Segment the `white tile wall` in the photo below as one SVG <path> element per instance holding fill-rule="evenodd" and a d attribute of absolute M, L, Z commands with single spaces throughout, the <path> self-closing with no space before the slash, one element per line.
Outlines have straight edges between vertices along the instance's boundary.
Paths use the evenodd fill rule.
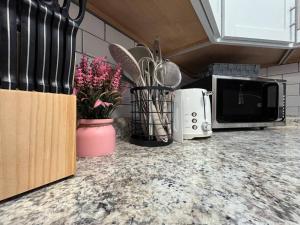
<path fill-rule="evenodd" d="M 129 48 L 131 48 L 135 46 L 135 42 L 131 39 L 126 36 L 109 25 L 106 24 L 106 28 L 105 37 L 106 41 L 110 42 L 111 43 L 117 43 L 123 46 L 128 49 Z"/>
<path fill-rule="evenodd" d="M 300 115 L 300 72 L 298 63 L 294 63 L 292 64 L 288 64 L 284 65 L 274 66 L 263 69 L 263 73 L 266 72 L 267 77 L 272 78 L 279 79 L 283 79 L 287 81 L 287 87 L 286 91 L 287 95 L 287 108 L 286 112 L 287 116 L 295 116 L 299 117 Z"/>
<path fill-rule="evenodd" d="M 109 43 L 106 42 L 88 33 L 84 32 L 83 35 L 83 52 L 91 56 L 107 56 L 109 62 L 113 62 L 113 61 L 108 49 Z"/>
<path fill-rule="evenodd" d="M 300 96 L 287 96 L 287 105 L 288 107 L 292 106 L 295 107 L 295 106 L 299 107 L 300 105 Z"/>
<path fill-rule="evenodd" d="M 274 66 L 267 68 L 268 76 L 280 74 L 284 74 L 297 72 L 299 71 L 298 64 L 299 63 L 295 63 L 291 64 L 288 64 L 284 65 Z"/>
<path fill-rule="evenodd" d="M 298 117 L 299 115 L 299 107 L 287 107 L 286 110 L 287 115 L 289 116 L 293 116 Z"/>
<path fill-rule="evenodd" d="M 269 78 L 276 79 L 283 79 L 283 75 L 271 75 L 273 76 L 269 76 Z"/>
<path fill-rule="evenodd" d="M 75 54 L 75 65 L 79 64 L 82 56 L 82 54 L 77 52 Z"/>
<path fill-rule="evenodd" d="M 286 80 L 287 80 L 287 84 L 299 84 L 300 82 L 300 73 L 292 73 L 290 74 L 286 74 L 282 77 Z"/>
<path fill-rule="evenodd" d="M 105 26 L 104 22 L 99 19 L 91 14 L 87 12 L 88 13 L 86 13 L 81 25 L 80 26 L 81 29 L 94 35 L 103 40 L 104 40 L 104 26 Z"/>
<path fill-rule="evenodd" d="M 287 85 L 286 94 L 289 96 L 298 96 L 300 95 L 300 91 L 299 84 L 289 84 Z"/>
<path fill-rule="evenodd" d="M 82 30 L 78 30 L 76 40 L 76 51 L 78 52 L 82 52 L 82 37 L 83 33 Z"/>
<path fill-rule="evenodd" d="M 76 4 L 71 3 L 69 13 L 71 18 L 75 19 L 78 15 L 79 13 L 79 9 Z M 61 5 L 63 4 L 62 2 L 64 1 L 60 0 L 59 0 Z"/>
<path fill-rule="evenodd" d="M 260 73 L 259 75 L 265 77 L 263 76 L 267 76 L 267 68 L 261 68 Z"/>

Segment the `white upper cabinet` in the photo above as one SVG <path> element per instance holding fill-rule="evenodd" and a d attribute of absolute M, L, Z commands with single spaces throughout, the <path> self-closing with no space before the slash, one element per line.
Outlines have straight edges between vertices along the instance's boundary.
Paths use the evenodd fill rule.
<path fill-rule="evenodd" d="M 219 31 L 214 31 L 220 34 L 222 25 L 221 21 L 222 15 L 222 1 L 218 0 L 207 0 L 209 1 L 204 1 L 203 3 L 206 9 L 210 9 L 211 7 L 211 13 L 207 14 L 209 15 L 212 14 L 210 20 L 212 20 L 214 24 L 213 23 L 213 28 Z"/>
<path fill-rule="evenodd" d="M 299 42 L 299 38 L 297 36 L 299 32 L 296 32 L 296 21 L 295 17 L 296 11 L 295 0 L 190 0 L 211 42 L 235 44 L 240 45 L 249 45 L 271 47 L 293 48 Z"/>
<path fill-rule="evenodd" d="M 224 12 L 223 30 L 222 34 L 224 38 L 232 38 L 255 39 L 266 41 L 293 42 L 294 38 L 291 34 L 291 26 L 293 22 L 291 20 L 291 10 L 295 4 L 295 0 L 224 0 L 223 2 Z"/>

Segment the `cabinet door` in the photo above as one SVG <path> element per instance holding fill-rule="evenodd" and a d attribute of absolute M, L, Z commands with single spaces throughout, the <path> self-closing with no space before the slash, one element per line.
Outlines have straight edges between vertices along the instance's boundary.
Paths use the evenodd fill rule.
<path fill-rule="evenodd" d="M 293 22 L 291 12 L 291 8 L 295 6 L 295 0 L 223 0 L 222 4 L 223 10 L 223 27 L 222 34 L 225 39 L 235 39 L 254 40 L 268 42 L 294 42 L 294 36 L 290 26 Z"/>
<path fill-rule="evenodd" d="M 216 26 L 216 29 L 218 29 L 218 33 L 221 33 L 222 19 L 222 0 L 208 0 L 210 1 L 204 0 L 206 1 L 202 1 L 202 3 L 204 7 L 206 12 L 208 12 L 207 16 L 211 24 L 211 26 Z M 211 10 L 211 14 L 210 12 L 209 10 Z M 213 27 L 212 27 L 213 29 L 215 28 Z M 217 33 L 216 31 L 215 33 Z"/>

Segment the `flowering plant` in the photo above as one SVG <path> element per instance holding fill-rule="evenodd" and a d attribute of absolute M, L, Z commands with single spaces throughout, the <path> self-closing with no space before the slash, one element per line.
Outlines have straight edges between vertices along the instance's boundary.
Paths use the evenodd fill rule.
<path fill-rule="evenodd" d="M 103 119 L 110 118 L 111 114 L 121 102 L 120 85 L 122 70 L 119 64 L 114 68 L 107 62 L 105 57 L 95 57 L 90 63 L 87 56 L 83 55 L 80 63 L 76 67 L 75 77 L 74 84 L 74 92 L 77 96 L 77 103 L 78 117 L 81 119 Z"/>

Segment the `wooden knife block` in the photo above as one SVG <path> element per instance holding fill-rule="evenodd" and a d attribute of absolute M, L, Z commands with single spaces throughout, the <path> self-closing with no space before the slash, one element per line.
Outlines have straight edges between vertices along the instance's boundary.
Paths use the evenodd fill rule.
<path fill-rule="evenodd" d="M 2 200 L 27 191 L 75 174 L 76 166 L 76 97 L 72 95 L 33 92 L 17 91 L 12 91 L 0 89 L 0 200 Z"/>

